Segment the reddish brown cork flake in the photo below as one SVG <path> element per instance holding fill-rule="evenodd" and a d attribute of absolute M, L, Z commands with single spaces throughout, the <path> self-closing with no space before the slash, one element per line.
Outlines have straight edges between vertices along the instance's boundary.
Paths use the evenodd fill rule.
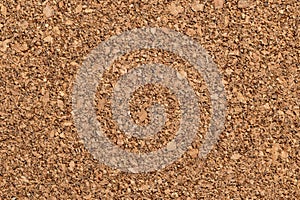
<path fill-rule="evenodd" d="M 296 0 L 268 0 L 264 1 L 250 0 L 236 0 L 140 1 L 136 0 L 126 1 L 72 1 L 15 1 L 5 0 L 0 2 L 0 185 L 0 199 L 184 199 L 300 199 L 299 159 L 300 151 L 300 82 L 299 58 L 300 52 L 299 17 L 300 3 Z M 129 53 L 117 59 L 106 73 L 97 90 L 97 115 L 99 119 L 110 115 L 109 104 L 109 93 L 118 77 L 129 69 L 142 63 L 155 61 L 170 65 L 179 71 L 180 76 L 189 79 L 199 98 L 201 111 L 199 133 L 185 154 L 175 162 L 158 171 L 147 173 L 126 173 L 99 163 L 85 147 L 76 130 L 72 116 L 72 89 L 76 75 L 87 55 L 103 41 L 124 31 L 142 27 L 153 27 L 168 28 L 187 35 L 202 45 L 213 59 L 222 75 L 227 97 L 227 111 L 225 127 L 217 143 L 205 159 L 198 158 L 199 148 L 202 144 L 209 121 L 211 112 L 209 93 L 202 76 L 196 73 L 190 64 L 172 53 L 153 50 L 145 50 Z M 166 88 L 148 85 L 134 93 L 130 108 L 137 124 L 146 124 L 150 118 L 148 110 L 152 95 L 157 96 L 157 102 L 168 105 L 171 101 L 175 105 L 169 111 L 170 125 L 154 140 L 145 141 L 129 138 L 117 130 L 110 118 L 103 125 L 108 138 L 115 144 L 131 152 L 147 152 L 165 145 L 175 135 L 179 116 L 176 111 L 178 107 L 176 100 L 169 100 L 174 97 Z"/>

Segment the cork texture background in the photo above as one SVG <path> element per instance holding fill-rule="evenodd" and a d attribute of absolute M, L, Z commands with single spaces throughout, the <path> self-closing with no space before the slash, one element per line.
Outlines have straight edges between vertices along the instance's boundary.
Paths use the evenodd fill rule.
<path fill-rule="evenodd" d="M 300 66 L 299 62 L 300 48 L 300 3 L 296 0 L 184 0 L 179 1 L 161 0 L 128 0 L 124 1 L 94 0 L 81 1 L 71 0 L 0 0 L 0 199 L 204 199 L 300 199 Z M 157 50 L 144 50 L 133 52 L 117 59 L 109 70 L 105 73 L 96 94 L 97 115 L 107 133 L 108 138 L 117 145 L 132 152 L 147 152 L 163 147 L 173 136 L 178 126 L 178 104 L 167 89 L 160 86 L 149 85 L 136 91 L 130 106 L 134 121 L 138 124 L 148 123 L 147 106 L 152 103 L 151 99 L 153 95 L 157 97 L 157 101 L 167 105 L 169 118 L 173 125 L 168 126 L 152 140 L 143 141 L 127 137 L 118 131 L 110 117 L 109 100 L 107 98 L 119 76 L 139 64 L 155 61 L 171 65 L 192 82 L 201 102 L 201 126 L 197 137 L 185 154 L 175 162 L 160 170 L 147 173 L 126 173 L 99 163 L 84 146 L 79 137 L 72 118 L 72 89 L 77 72 L 88 54 L 103 41 L 128 30 L 143 27 L 165 27 L 182 33 L 192 38 L 205 48 L 216 64 L 223 77 L 227 100 L 227 110 L 225 128 L 216 144 L 205 159 L 198 158 L 198 149 L 209 120 L 210 112 L 209 94 L 201 76 L 194 71 L 185 60 L 171 53 Z M 144 107 L 138 107 L 142 97 L 145 101 Z"/>

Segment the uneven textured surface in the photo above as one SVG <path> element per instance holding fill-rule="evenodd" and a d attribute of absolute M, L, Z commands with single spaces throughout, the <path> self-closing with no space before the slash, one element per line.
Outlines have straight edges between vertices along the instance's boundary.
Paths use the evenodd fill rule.
<path fill-rule="evenodd" d="M 300 3 L 296 0 L 260 0 L 154 1 L 147 0 L 113 1 L 77 1 L 73 0 L 59 1 L 21 1 L 0 0 L 0 199 L 300 199 L 300 126 L 299 117 L 300 77 L 299 56 L 300 36 L 299 31 Z M 205 160 L 197 158 L 197 149 L 200 145 L 201 135 L 182 158 L 160 171 L 143 174 L 133 174 L 120 172 L 98 163 L 83 146 L 74 127 L 71 111 L 71 91 L 76 74 L 87 54 L 101 42 L 124 31 L 146 26 L 169 28 L 185 34 L 197 40 L 208 52 L 214 60 L 222 74 L 227 96 L 228 106 L 225 128 L 217 144 Z M 207 122 L 209 106 L 206 89 L 200 76 L 188 70 L 188 65 L 174 55 L 170 55 L 163 52 L 147 51 L 125 56 L 115 63 L 116 67 L 124 65 L 128 68 L 140 63 L 157 59 L 164 63 L 175 61 L 178 69 L 182 69 L 191 80 L 199 80 L 195 83 L 203 98 L 203 131 Z M 108 72 L 103 82 L 103 88 L 99 88 L 97 104 L 99 118 L 103 117 L 99 108 L 103 108 L 105 103 L 100 96 L 111 89 L 109 79 L 113 81 L 118 72 L 113 75 Z M 137 141 L 117 141 L 122 134 L 112 135 L 108 133 L 109 138 L 117 144 L 136 151 Z M 142 150 L 147 151 L 164 145 L 165 140 L 174 136 L 166 134 L 162 139 L 145 145 Z M 140 113 L 141 118 L 139 123 L 146 120 L 145 113 Z M 137 90 L 136 101 L 140 98 Z"/>

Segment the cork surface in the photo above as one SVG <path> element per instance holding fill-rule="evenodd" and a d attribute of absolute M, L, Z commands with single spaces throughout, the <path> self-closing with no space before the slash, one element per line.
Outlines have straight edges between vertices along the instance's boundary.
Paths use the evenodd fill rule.
<path fill-rule="evenodd" d="M 98 1 L 94 0 L 40 1 L 34 0 L 24 1 L 1 0 L 0 6 L 0 199 L 189 199 L 300 199 L 300 82 L 299 56 L 300 52 L 300 3 L 296 0 L 191 0 L 177 1 L 162 0 Z M 145 126 L 152 121 L 151 105 L 156 104 L 164 105 L 166 120 L 164 128 L 151 138 L 134 137 L 120 130 L 113 115 L 111 96 L 119 80 L 136 67 L 153 63 L 159 63 L 176 70 L 178 79 L 186 79 L 198 98 L 199 120 L 196 136 L 181 156 L 161 169 L 138 173 L 134 170 L 128 172 L 106 165 L 89 148 L 89 139 L 81 136 L 74 119 L 74 104 L 73 93 L 78 73 L 93 50 L 100 44 L 125 32 L 144 27 L 150 27 L 174 31 L 187 36 L 203 47 L 214 63 L 222 77 L 226 99 L 226 111 L 224 127 L 217 140 L 205 157 L 198 157 L 207 134 L 214 109 L 213 99 L 205 77 L 196 70 L 192 64 L 178 54 L 160 49 L 141 49 L 127 53 L 117 58 L 102 75 L 95 92 L 96 115 L 104 134 L 111 143 L 132 154 L 153 152 L 162 148 L 174 149 L 177 144 L 171 143 L 181 125 L 180 103 L 173 91 L 161 84 L 148 84 L 137 89 L 130 98 L 128 109 L 135 124 Z"/>

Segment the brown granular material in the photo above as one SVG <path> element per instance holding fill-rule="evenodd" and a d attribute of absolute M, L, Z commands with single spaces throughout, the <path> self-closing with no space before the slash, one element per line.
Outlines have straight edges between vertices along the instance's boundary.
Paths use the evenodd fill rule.
<path fill-rule="evenodd" d="M 155 103 L 159 103 L 165 106 L 168 120 L 164 129 L 152 138 L 146 139 L 138 139 L 134 137 L 129 138 L 123 133 L 117 130 L 118 128 L 112 119 L 111 104 L 109 100 L 113 89 L 120 76 L 133 68 L 143 64 L 156 63 L 161 63 L 174 68 L 188 79 L 195 92 L 199 98 L 199 107 L 201 114 L 199 117 L 200 124 L 199 125 L 199 131 L 200 137 L 205 134 L 210 118 L 210 109 L 209 94 L 205 85 L 205 82 L 193 67 L 178 56 L 173 54 L 157 50 L 142 50 L 140 51 L 132 52 L 116 60 L 109 70 L 105 72 L 101 81 L 98 87 L 99 91 L 96 95 L 96 99 L 98 111 L 99 121 L 106 132 L 107 136 L 116 144 L 121 146 L 122 148 L 130 150 L 134 152 L 150 152 L 161 148 L 167 144 L 174 137 L 174 133 L 178 131 L 181 115 L 179 105 L 175 95 L 171 93 L 171 91 L 164 87 L 159 85 L 147 85 L 139 89 L 133 94 L 130 106 L 129 104 L 132 117 L 136 124 L 145 125 L 149 124 L 149 117 L 147 113 L 147 108 Z"/>
<path fill-rule="evenodd" d="M 0 2 L 0 179 L 0 199 L 300 199 L 300 128 L 299 124 L 300 70 L 299 64 L 300 44 L 300 3 L 296 0 L 266 0 L 160 1 L 156 0 L 104 1 L 89 0 L 85 1 L 66 0 L 62 1 L 5 0 Z M 201 141 L 201 133 L 187 153 L 174 163 L 159 171 L 148 173 L 132 174 L 119 171 L 98 163 L 84 147 L 73 124 L 71 101 L 72 86 L 77 72 L 88 53 L 103 41 L 124 31 L 141 27 L 166 27 L 188 35 L 198 41 L 210 54 L 222 74 L 228 103 L 225 129 L 221 134 L 219 140 L 206 159 L 199 159 L 196 154 Z M 203 92 L 203 102 L 208 101 L 205 84 L 201 84 L 201 77 L 189 71 L 188 65 L 181 61 L 177 64 L 186 72 L 190 80 L 199 80 L 199 84 L 205 88 L 197 88 Z M 157 56 L 164 62 L 175 61 L 174 55 L 162 53 Z M 209 114 L 203 113 L 204 118 L 201 122 L 200 132 L 204 133 Z M 165 144 L 157 141 L 148 145 L 145 151 L 160 147 Z M 140 63 L 131 61 L 119 64 L 125 67 Z M 133 151 L 137 144 L 133 141 L 126 148 Z M 113 129 L 108 129 L 108 136 L 114 141 L 119 134 L 109 136 Z M 209 102 L 200 106 L 209 113 Z M 155 52 L 146 53 L 150 60 L 155 58 Z M 162 134 L 162 140 L 168 140 L 174 136 Z M 134 52 L 127 57 L 134 55 L 142 59 L 141 52 Z M 101 104 L 100 91 L 104 89 L 99 87 L 99 97 L 97 105 Z M 97 112 L 100 119 L 101 112 Z"/>

